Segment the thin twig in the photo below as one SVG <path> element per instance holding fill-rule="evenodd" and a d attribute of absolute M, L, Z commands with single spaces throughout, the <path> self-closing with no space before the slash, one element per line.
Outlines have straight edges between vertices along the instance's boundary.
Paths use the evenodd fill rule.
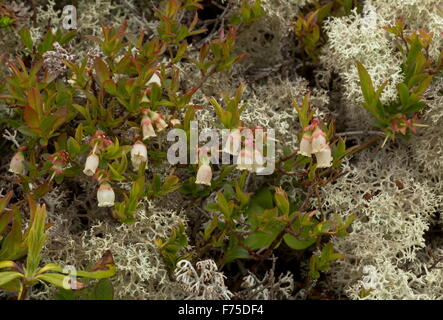
<path fill-rule="evenodd" d="M 370 130 L 368 131 L 363 130 L 359 131 L 353 131 L 337 133 L 335 135 L 339 137 L 347 136 L 364 135 L 373 135 L 384 136 L 384 133 L 380 131 L 376 131 Z"/>

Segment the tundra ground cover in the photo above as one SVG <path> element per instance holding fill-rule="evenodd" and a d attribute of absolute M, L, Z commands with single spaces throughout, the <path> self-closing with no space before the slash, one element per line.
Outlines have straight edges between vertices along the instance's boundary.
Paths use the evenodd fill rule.
<path fill-rule="evenodd" d="M 323 1 L 267 0 L 61 1 L 0 1 L 0 106 L 3 156 L 0 163 L 0 298 L 9 299 L 441 299 L 443 294 L 441 211 L 443 203 L 442 84 L 442 7 L 439 1 Z M 167 137 L 175 129 L 186 144 L 185 158 L 197 160 L 178 164 L 168 161 L 174 141 Z M 211 130 L 229 132 L 218 148 L 205 147 L 205 138 L 195 147 L 192 140 L 196 129 L 201 133 Z M 73 4 L 78 17 L 76 28 L 63 29 L 63 7 Z M 272 174 L 262 174 L 271 163 Z M 224 156 L 230 163 L 213 160 Z"/>

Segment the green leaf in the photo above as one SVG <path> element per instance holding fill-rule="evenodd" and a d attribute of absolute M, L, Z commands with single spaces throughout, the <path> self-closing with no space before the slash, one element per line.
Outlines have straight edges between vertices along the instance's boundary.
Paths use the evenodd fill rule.
<path fill-rule="evenodd" d="M 81 147 L 77 141 L 74 138 L 70 137 L 67 142 L 67 149 L 69 154 L 72 159 L 76 159 L 74 158 L 79 155 L 81 148 Z"/>
<path fill-rule="evenodd" d="M 205 241 L 209 240 L 210 237 L 213 232 L 217 227 L 219 223 L 219 220 L 217 215 L 214 215 L 213 219 L 211 221 L 204 230 L 204 235 L 203 237 Z"/>
<path fill-rule="evenodd" d="M 5 196 L 0 199 L 0 216 L 4 210 L 8 205 L 13 195 L 13 190 L 10 190 Z"/>
<path fill-rule="evenodd" d="M 0 260 L 15 260 L 23 257 L 26 253 L 27 248 L 23 241 L 22 227 L 21 218 L 17 207 L 13 206 L 14 218 L 11 230 L 8 234 L 3 240 L 1 244 L 0 253 Z"/>
<path fill-rule="evenodd" d="M 77 276 L 87 278 L 97 279 L 101 279 L 108 278 L 114 276 L 116 272 L 116 268 L 115 265 L 111 264 L 106 264 L 107 270 L 87 271 L 79 271 L 77 272 Z"/>
<path fill-rule="evenodd" d="M 37 52 L 38 50 L 38 56 L 40 57 L 47 51 L 51 49 L 53 44 L 55 40 L 55 37 L 50 28 L 49 28 L 43 39 L 43 40 L 38 46 Z"/>
<path fill-rule="evenodd" d="M 270 209 L 274 208 L 274 206 L 273 197 L 271 192 L 270 189 L 265 187 L 265 188 L 260 189 L 251 199 L 251 204 L 255 204 L 259 206 L 264 209 Z"/>
<path fill-rule="evenodd" d="M 289 234 L 285 234 L 283 237 L 284 240 L 287 245 L 291 248 L 297 250 L 303 250 L 307 248 L 316 242 L 316 239 L 314 238 L 307 240 L 300 240 L 294 237 L 293 235 Z"/>
<path fill-rule="evenodd" d="M 226 217 L 230 217 L 232 213 L 233 209 L 231 205 L 227 200 L 222 192 L 219 192 L 217 195 L 217 203 L 219 207 L 219 209 L 223 212 Z"/>
<path fill-rule="evenodd" d="M 0 272 L 0 287 L 1 287 L 16 279 L 24 277 L 22 276 L 24 275 L 20 273 L 15 271 L 2 271 L 4 272 Z"/>
<path fill-rule="evenodd" d="M 404 83 L 400 83 L 398 86 L 398 91 L 400 99 L 401 104 L 404 106 L 406 106 L 409 98 L 409 92 L 408 88 Z"/>
<path fill-rule="evenodd" d="M 95 300 L 113 300 L 114 294 L 114 290 L 112 286 L 111 281 L 108 279 L 101 279 L 97 284 L 94 292 L 95 298 Z"/>
<path fill-rule="evenodd" d="M 33 47 L 33 43 L 31 35 L 29 29 L 25 28 L 22 28 L 19 33 L 22 41 L 28 50 L 32 52 Z"/>
<path fill-rule="evenodd" d="M 94 68 L 96 72 L 97 77 L 100 84 L 103 84 L 104 81 L 109 80 L 111 76 L 107 66 L 104 61 L 100 58 L 96 58 L 94 61 Z"/>
<path fill-rule="evenodd" d="M 278 234 L 274 233 L 259 231 L 251 234 L 246 238 L 244 243 L 253 250 L 255 250 L 268 247 L 275 239 Z"/>
<path fill-rule="evenodd" d="M 0 269 L 9 268 L 15 268 L 16 266 L 16 264 L 12 261 L 1 261 L 0 264 Z"/>
<path fill-rule="evenodd" d="M 26 267 L 27 271 L 31 274 L 37 270 L 40 263 L 41 255 L 41 250 L 42 250 L 47 236 L 45 232 L 46 210 L 45 204 L 41 205 L 35 205 L 35 201 L 28 197 L 28 201 L 30 202 L 32 222 L 29 231 L 25 240 L 28 247 L 28 253 Z"/>
<path fill-rule="evenodd" d="M 64 288 L 65 284 L 67 281 L 64 280 L 69 276 L 57 273 L 44 273 L 44 274 L 37 275 L 35 279 L 52 284 L 60 288 Z"/>
<path fill-rule="evenodd" d="M 249 258 L 249 254 L 247 250 L 240 246 L 235 246 L 232 248 L 228 249 L 224 257 L 224 261 L 223 259 L 224 264 L 226 264 L 233 261 L 237 259 L 244 259 Z"/>
<path fill-rule="evenodd" d="M 371 78 L 369 74 L 361 62 L 357 61 L 356 63 L 359 75 L 360 81 L 361 90 L 365 100 L 368 104 L 372 104 L 371 103 L 375 94 L 375 92 Z"/>
<path fill-rule="evenodd" d="M 63 45 L 67 43 L 73 39 L 77 34 L 77 30 L 72 30 L 64 34 L 60 37 L 58 41 L 60 45 Z"/>
<path fill-rule="evenodd" d="M 279 210 L 286 216 L 290 215 L 289 214 L 289 208 L 290 208 L 289 204 L 288 197 L 285 191 L 281 188 L 276 187 L 275 197 L 275 201 Z"/>

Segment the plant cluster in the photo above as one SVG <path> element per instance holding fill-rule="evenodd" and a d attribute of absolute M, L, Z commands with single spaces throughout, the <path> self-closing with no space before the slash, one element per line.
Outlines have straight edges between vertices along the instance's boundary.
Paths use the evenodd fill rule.
<path fill-rule="evenodd" d="M 0 31 L 14 33 L 21 42 L 18 56 L 0 54 L 0 112 L 9 115 L 0 118 L 7 161 L 0 176 L 0 289 L 22 299 L 47 296 L 62 300 L 167 297 L 195 299 L 251 299 L 326 298 L 331 294 L 361 299 L 398 295 L 421 285 L 423 265 L 414 262 L 428 259 L 429 242 L 438 247 L 439 239 L 425 240 L 425 230 L 440 223 L 442 181 L 438 169 L 428 172 L 410 155 L 422 152 L 410 136 L 426 140 L 426 128 L 416 133 L 416 127 L 428 127 L 428 111 L 438 112 L 441 93 L 443 54 L 434 54 L 441 35 L 422 28 L 412 29 L 402 18 L 387 24 L 387 13 L 370 1 L 292 1 L 246 0 L 232 1 L 164 0 L 148 5 L 152 24 L 135 35 L 132 21 L 121 21 L 121 25 L 101 25 L 101 35 L 93 31 L 90 35 L 48 27 L 39 38 L 37 7 L 33 5 L 33 29 L 19 20 L 20 5 L 0 5 Z M 204 122 L 199 126 L 228 132 L 220 147 L 193 145 L 194 121 Z M 169 164 L 170 129 L 181 129 L 186 143 L 186 160 L 195 156 L 196 162 Z M 438 128 L 439 115 L 429 128 L 438 132 L 433 156 L 443 155 Z M 331 86 L 313 87 L 318 75 L 334 76 Z M 124 16 L 134 16 L 142 26 L 144 17 L 134 12 L 135 2 L 129 1 Z M 438 259 L 429 267 L 433 287 L 438 287 Z M 365 127 L 368 117 L 368 112 L 377 131 Z M 59 241 L 67 254 L 55 253 Z M 287 73 L 298 72 L 300 65 L 305 78 Z M 293 11 L 282 13 L 273 10 L 291 7 Z M 55 12 L 55 3 L 49 0 L 48 7 Z M 353 45 L 363 34 L 362 45 Z M 306 66 L 313 67 L 312 79 Z M 276 128 L 277 136 L 266 130 Z M 405 168 L 392 172 L 404 162 Z M 213 160 L 228 158 L 230 163 Z"/>

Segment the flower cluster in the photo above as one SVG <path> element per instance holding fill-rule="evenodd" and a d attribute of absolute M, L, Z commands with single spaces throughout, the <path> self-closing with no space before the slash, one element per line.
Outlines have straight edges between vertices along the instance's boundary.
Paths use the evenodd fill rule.
<path fill-rule="evenodd" d="M 326 168 L 331 166 L 332 162 L 331 149 L 327 140 L 326 139 L 326 133 L 321 130 L 320 126 L 320 122 L 318 118 L 314 118 L 311 123 L 311 124 L 304 128 L 302 139 L 300 143 L 300 148 L 299 153 L 310 158 L 312 154 L 315 154 L 317 161 L 317 168 Z"/>
<path fill-rule="evenodd" d="M 265 158 L 262 153 L 262 150 L 259 150 L 258 147 L 257 137 L 254 137 L 252 130 L 240 127 L 231 131 L 227 138 L 226 142 L 223 148 L 223 151 L 232 155 L 237 156 L 236 163 L 237 169 L 242 170 L 246 170 L 252 173 L 257 173 L 261 172 L 264 168 Z M 243 142 L 244 146 L 242 149 L 242 137 L 246 137 Z M 261 126 L 254 129 L 262 130 Z"/>
<path fill-rule="evenodd" d="M 164 116 L 159 113 L 152 111 L 148 109 L 144 109 L 146 110 L 143 110 L 143 116 L 141 122 L 141 127 L 143 136 L 143 140 L 149 139 L 151 137 L 155 137 L 156 135 L 156 131 L 159 132 L 163 131 L 168 125 L 166 121 L 164 120 Z M 155 132 L 154 127 L 154 125 L 156 130 Z"/>

